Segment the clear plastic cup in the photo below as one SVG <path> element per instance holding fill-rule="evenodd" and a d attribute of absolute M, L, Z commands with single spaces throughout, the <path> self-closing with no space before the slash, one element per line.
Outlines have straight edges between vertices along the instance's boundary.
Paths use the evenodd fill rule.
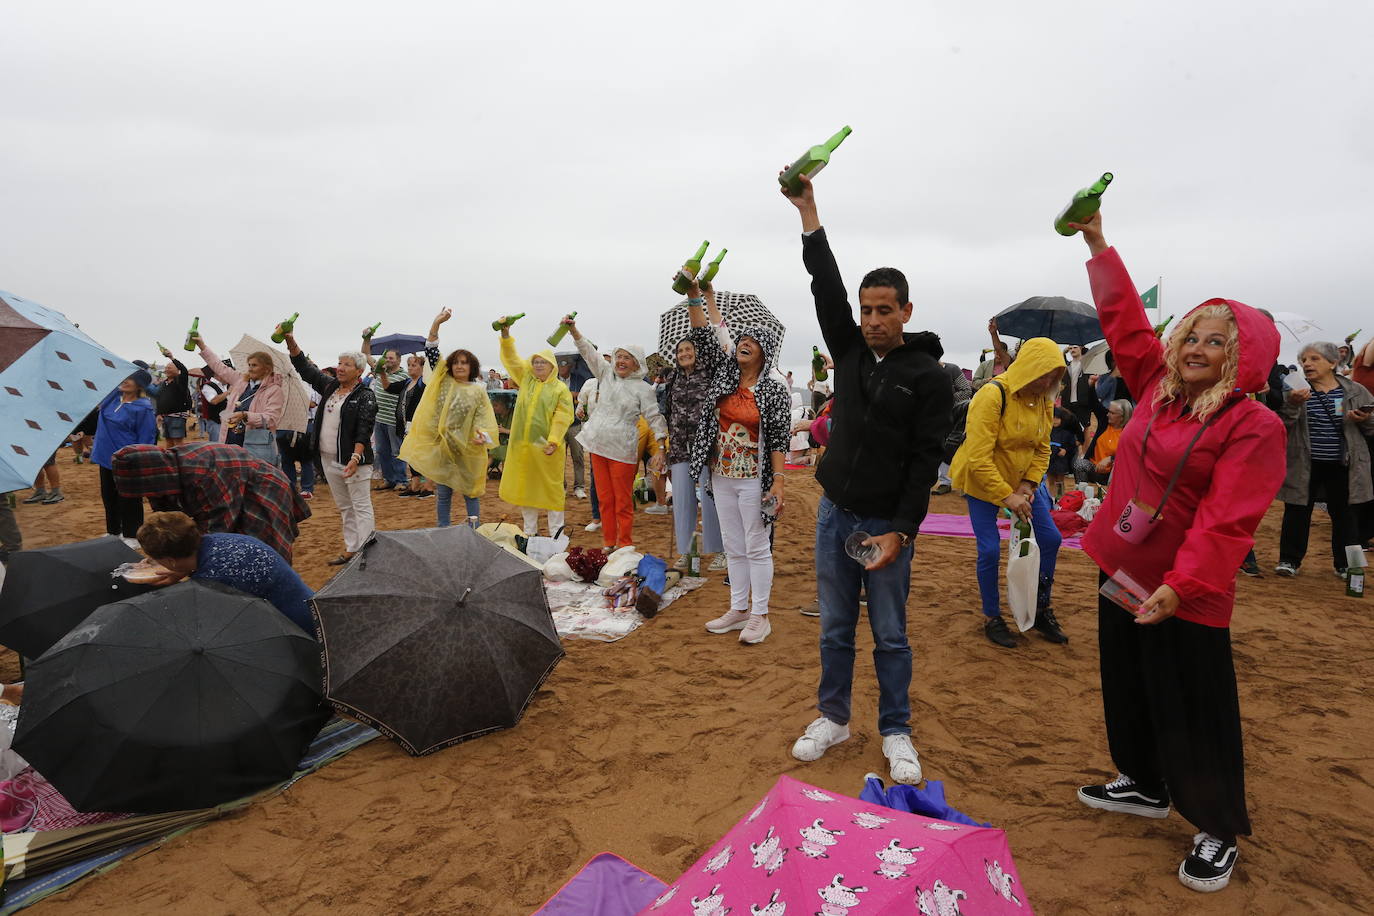
<path fill-rule="evenodd" d="M 863 543 L 871 537 L 867 532 L 859 531 L 854 531 L 847 539 L 845 543 L 845 551 L 854 560 L 865 566 L 869 563 L 877 559 L 881 552 L 877 545 L 867 545 Z"/>

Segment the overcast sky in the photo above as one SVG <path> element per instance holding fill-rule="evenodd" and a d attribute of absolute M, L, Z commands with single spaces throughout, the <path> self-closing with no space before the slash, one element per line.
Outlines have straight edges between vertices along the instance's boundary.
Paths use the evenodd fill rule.
<path fill-rule="evenodd" d="M 1217 295 L 1314 317 L 1330 340 L 1374 325 L 1369 299 L 1374 179 L 1374 82 L 1368 62 L 1374 5 L 1366 2 L 905 3 L 498 4 L 446 3 L 5 3 L 0 21 L 0 182 L 4 182 L 0 287 L 62 311 L 121 356 L 152 358 L 154 337 L 176 347 L 194 314 L 219 349 L 300 310 L 299 341 L 322 361 L 357 343 L 356 331 L 377 320 L 385 332 L 423 333 L 440 306 L 455 309 L 441 341 L 495 360 L 493 317 L 525 310 L 516 338 L 531 350 L 570 308 L 598 343 L 657 342 L 657 315 L 676 301 L 668 277 L 704 237 L 730 249 L 717 286 L 759 295 L 788 326 L 784 362 L 801 370 L 819 336 L 800 254 L 798 214 L 777 192 L 776 170 L 847 123 L 854 131 L 816 182 L 821 213 L 853 297 L 865 270 L 889 264 L 907 273 L 916 308 L 911 327 L 938 331 L 954 361 L 975 363 L 990 315 L 1033 294 L 1088 298 L 1082 241 L 1055 235 L 1050 222 L 1074 191 L 1110 169 L 1117 177 L 1104 202 L 1106 228 L 1142 290 L 1162 276 L 1165 315 Z"/>

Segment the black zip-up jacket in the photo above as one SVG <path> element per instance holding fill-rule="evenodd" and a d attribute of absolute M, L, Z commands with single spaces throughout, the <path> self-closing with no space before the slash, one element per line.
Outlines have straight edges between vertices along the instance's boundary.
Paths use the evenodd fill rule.
<path fill-rule="evenodd" d="M 188 412 L 192 410 L 192 403 L 189 386 L 190 378 L 186 366 L 179 360 L 174 358 L 170 360 L 179 370 L 180 374 L 175 380 L 163 383 L 156 396 L 156 413 L 163 415 Z"/>
<path fill-rule="evenodd" d="M 953 392 L 951 382 L 938 361 L 944 351 L 937 335 L 929 332 L 904 333 L 904 342 L 879 362 L 862 335 L 823 227 L 803 237 L 803 261 L 811 277 L 818 322 L 835 367 L 833 418 L 829 445 L 817 468 L 817 477 L 830 501 L 861 516 L 892 520 L 894 530 L 914 536 L 928 511 L 930 493 L 943 457 L 943 445 L 952 423 Z"/>
<path fill-rule="evenodd" d="M 364 449 L 360 464 L 373 464 L 372 436 L 376 418 L 377 407 L 374 393 L 360 381 L 344 400 L 340 410 L 339 437 L 337 442 L 336 459 L 345 464 L 353 452 L 355 443 L 363 443 Z M 302 352 L 290 358 L 292 363 L 304 381 L 315 389 L 321 396 L 310 437 L 309 448 L 312 455 L 319 455 L 319 443 L 327 401 L 339 384 L 337 380 L 321 372 Z"/>

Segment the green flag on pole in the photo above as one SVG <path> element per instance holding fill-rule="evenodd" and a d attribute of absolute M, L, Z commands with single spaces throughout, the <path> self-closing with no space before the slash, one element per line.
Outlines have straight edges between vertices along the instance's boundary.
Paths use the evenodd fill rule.
<path fill-rule="evenodd" d="M 1158 309 L 1159 286 L 1157 285 L 1141 294 L 1141 299 L 1144 306 L 1147 310 L 1152 309 Z"/>

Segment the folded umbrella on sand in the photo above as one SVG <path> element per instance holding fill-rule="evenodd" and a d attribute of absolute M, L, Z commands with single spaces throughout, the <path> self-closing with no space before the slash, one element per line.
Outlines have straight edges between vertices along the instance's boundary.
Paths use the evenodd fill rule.
<path fill-rule="evenodd" d="M 267 602 L 218 584 L 188 581 L 103 607 L 28 666 L 25 696 L 12 746 L 79 811 L 130 811 L 151 813 L 210 807 L 258 791 L 290 777 L 328 712 L 321 702 L 318 644 Z"/>
<path fill-rule="evenodd" d="M 104 537 L 49 547 L 12 553 L 0 593 L 0 643 L 28 658 L 37 658 L 100 607 L 145 593 L 150 587 L 130 583 L 121 577 L 111 577 L 112 570 L 126 563 L 136 563 L 143 557 L 117 538 Z"/>
<path fill-rule="evenodd" d="M 541 572 L 501 549 L 466 525 L 446 528 L 377 532 L 355 559 L 311 599 L 323 645 L 326 697 L 336 708 L 378 728 L 416 757 L 518 723 L 531 698 L 564 654 L 544 593 Z"/>
<path fill-rule="evenodd" d="M 696 916 L 701 913 L 808 914 L 843 914 L 853 910 L 855 916 L 911 916 L 915 914 L 1030 913 L 1003 831 L 951 823 L 870 804 L 782 776 L 760 803 L 642 912 L 665 916 Z"/>

